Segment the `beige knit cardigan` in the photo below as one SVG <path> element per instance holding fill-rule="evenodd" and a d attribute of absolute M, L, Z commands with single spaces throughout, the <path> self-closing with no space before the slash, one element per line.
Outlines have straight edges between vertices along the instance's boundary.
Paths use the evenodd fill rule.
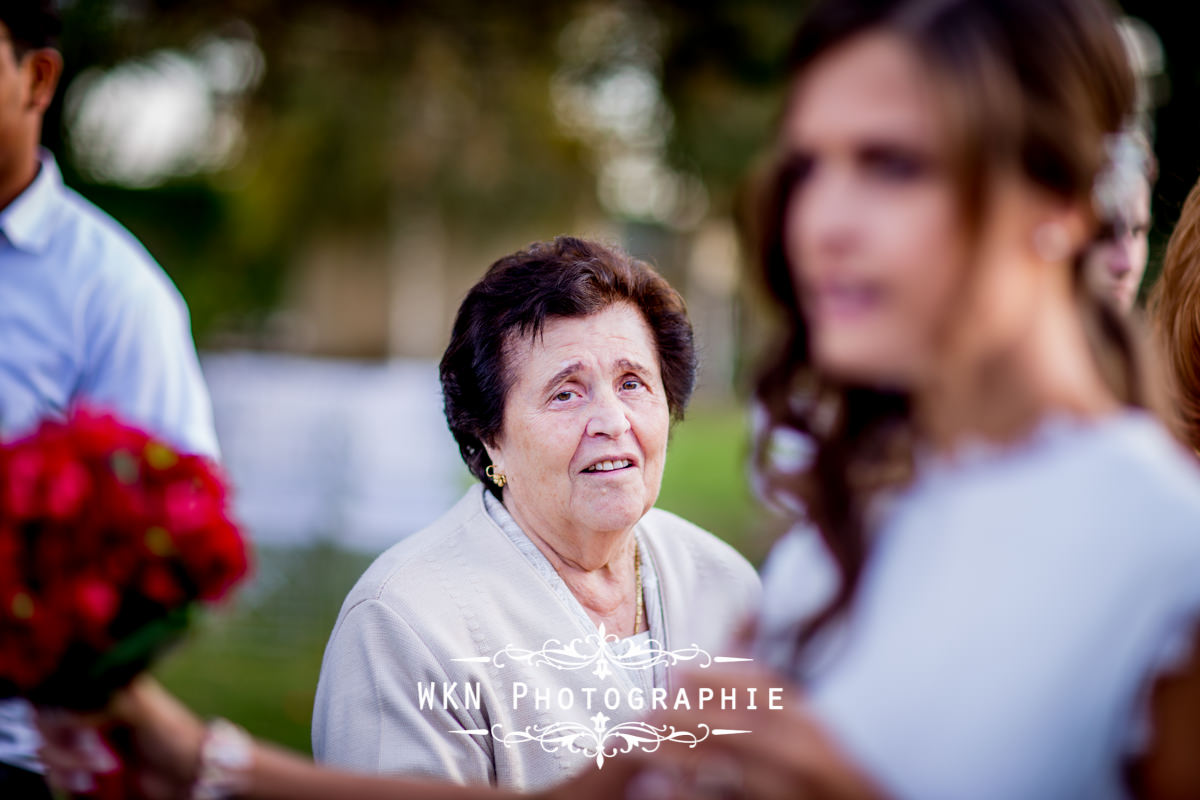
<path fill-rule="evenodd" d="M 554 724 L 612 727 L 645 715 L 629 706 L 629 690 L 636 685 L 629 669 L 568 669 L 496 654 L 507 647 L 537 652 L 553 640 L 565 645 L 577 639 L 577 653 L 596 649 L 596 627 L 584 623 L 489 515 L 478 483 L 437 522 L 388 549 L 371 565 L 348 594 L 327 645 L 316 694 L 312 729 L 314 754 L 320 762 L 360 771 L 432 776 L 460 783 L 488 784 L 521 790 L 543 788 L 597 763 L 585 747 L 587 736 L 576 740 L 582 752 L 536 740 L 537 733 Z M 663 650 L 695 654 L 693 647 L 718 657 L 732 632 L 756 609 L 760 592 L 759 578 L 747 560 L 713 535 L 669 512 L 653 508 L 634 528 L 642 550 L 657 575 L 663 630 L 655 632 Z M 600 700 L 611 686 L 623 697 L 622 707 L 613 711 Z M 667 684 L 683 666 L 696 667 L 705 657 L 698 655 L 666 669 Z M 554 701 L 538 709 L 534 690 L 550 688 Z M 536 738 L 506 745 L 500 739 L 523 730 Z M 575 704 L 569 709 L 559 704 L 562 689 L 570 689 Z M 513 702 L 517 682 L 526 684 L 528 694 Z M 463 695 L 478 689 L 478 708 Z M 427 703 L 422 707 L 418 684 L 425 686 Z M 455 702 L 442 702 L 448 685 Z M 427 701 L 430 684 L 436 688 L 432 705 Z M 586 689 L 591 689 L 591 709 L 585 708 Z"/>

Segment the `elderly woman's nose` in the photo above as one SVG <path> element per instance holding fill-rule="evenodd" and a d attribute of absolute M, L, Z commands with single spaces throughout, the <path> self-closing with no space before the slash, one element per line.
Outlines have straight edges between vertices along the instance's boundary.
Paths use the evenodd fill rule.
<path fill-rule="evenodd" d="M 591 435 L 604 435 L 616 438 L 630 430 L 632 426 L 628 417 L 628 410 L 626 406 L 614 392 L 598 392 L 590 408 L 591 413 L 586 428 L 586 434 Z"/>

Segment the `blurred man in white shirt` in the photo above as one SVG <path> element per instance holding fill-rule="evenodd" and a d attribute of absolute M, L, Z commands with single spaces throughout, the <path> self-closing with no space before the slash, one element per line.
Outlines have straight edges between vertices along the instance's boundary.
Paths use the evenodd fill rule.
<path fill-rule="evenodd" d="M 110 217 L 64 185 L 53 155 L 39 147 L 43 116 L 53 98 L 62 70 L 62 57 L 53 45 L 60 25 L 52 0 L 6 0 L 0 6 L 0 426 L 0 441 L 29 433 L 43 417 L 60 417 L 77 403 L 110 410 L 185 450 L 214 457 L 218 455 L 210 401 L 199 367 L 186 306 L 175 286 L 138 241 Z M 0 701 L 0 797 L 49 797 L 34 755 L 37 743 L 24 702 Z"/>

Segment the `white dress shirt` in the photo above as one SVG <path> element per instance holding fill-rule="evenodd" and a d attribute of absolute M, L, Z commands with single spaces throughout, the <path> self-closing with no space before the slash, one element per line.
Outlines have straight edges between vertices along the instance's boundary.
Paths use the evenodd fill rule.
<path fill-rule="evenodd" d="M 186 451 L 214 457 L 219 456 L 209 396 L 202 378 L 184 300 L 161 268 L 128 231 L 62 183 L 61 174 L 51 154 L 41 151 L 39 173 L 32 184 L 0 212 L 0 441 L 30 433 L 44 417 L 60 418 L 78 403 L 109 411 Z M 0 701 L 0 760 L 37 771 L 35 734 L 30 726 L 26 703 Z"/>
<path fill-rule="evenodd" d="M 209 397 L 201 374 L 184 301 L 166 274 L 128 231 L 65 185 L 53 157 L 43 150 L 39 172 L 34 182 L 0 213 L 0 436 L 10 438 L 30 431 L 41 418 L 62 416 L 72 405 L 81 402 L 112 411 L 189 452 L 217 457 L 218 451 Z"/>

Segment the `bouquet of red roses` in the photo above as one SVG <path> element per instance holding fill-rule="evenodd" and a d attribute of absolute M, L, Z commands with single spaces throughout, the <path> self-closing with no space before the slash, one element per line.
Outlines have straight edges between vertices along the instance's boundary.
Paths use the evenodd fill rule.
<path fill-rule="evenodd" d="M 151 663 L 155 656 L 186 629 L 197 602 L 221 599 L 248 570 L 246 547 L 240 532 L 227 514 L 225 484 L 215 465 L 203 457 L 181 454 L 144 432 L 106 415 L 80 410 L 64 422 L 45 422 L 29 437 L 0 447 L 0 697 L 23 696 L 38 704 L 79 709 L 95 709 Z"/>

